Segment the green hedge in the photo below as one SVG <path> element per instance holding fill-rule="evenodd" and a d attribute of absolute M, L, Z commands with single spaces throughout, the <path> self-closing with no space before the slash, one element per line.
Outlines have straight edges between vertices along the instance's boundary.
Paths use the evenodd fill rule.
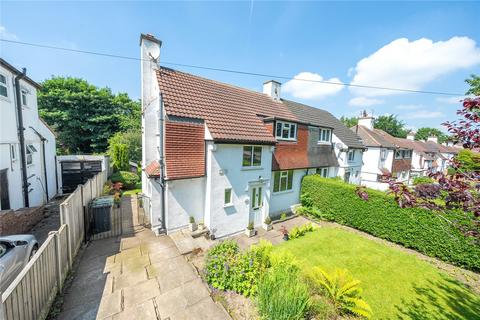
<path fill-rule="evenodd" d="M 415 208 L 402 209 L 395 203 L 394 199 L 383 192 L 368 189 L 369 201 L 364 201 L 355 194 L 355 186 L 330 179 L 326 179 L 316 175 L 311 175 L 304 178 L 302 184 L 302 202 L 306 205 L 314 206 L 311 210 L 305 210 L 317 216 L 334 221 L 361 230 L 378 237 L 397 243 L 425 254 L 476 271 L 480 271 L 480 247 L 467 238 L 451 225 L 439 217 L 435 213 L 425 209 Z M 451 212 L 452 218 L 459 220 L 462 214 Z"/>
<path fill-rule="evenodd" d="M 119 171 L 112 174 L 110 178 L 113 183 L 121 182 L 123 184 L 124 188 L 125 189 L 129 190 L 131 189 L 135 189 L 137 185 L 140 181 L 140 177 L 136 174 L 132 172 L 126 171 Z"/>

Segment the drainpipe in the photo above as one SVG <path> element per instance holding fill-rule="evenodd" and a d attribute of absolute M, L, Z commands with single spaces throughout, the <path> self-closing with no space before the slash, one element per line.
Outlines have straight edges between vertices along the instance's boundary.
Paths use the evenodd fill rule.
<path fill-rule="evenodd" d="M 29 194 L 28 190 L 29 184 L 27 179 L 26 157 L 24 132 L 25 128 L 23 126 L 23 115 L 22 110 L 21 99 L 20 80 L 26 76 L 26 68 L 23 68 L 21 73 L 17 75 L 14 80 L 17 117 L 18 122 L 17 125 L 17 129 L 20 147 L 22 181 L 22 188 L 24 200 L 24 206 L 29 208 Z"/>
<path fill-rule="evenodd" d="M 160 136 L 159 143 L 159 156 L 160 172 L 162 200 L 162 224 L 161 226 L 164 231 L 166 231 L 165 215 L 166 205 L 165 207 L 166 197 L 165 189 L 166 187 L 165 175 L 164 140 L 164 136 L 165 132 L 164 127 L 164 123 L 165 119 L 164 119 L 163 96 L 160 92 L 159 99 L 159 138 Z"/>
<path fill-rule="evenodd" d="M 46 199 L 47 203 L 49 201 L 48 182 L 47 172 L 46 163 L 45 144 L 45 143 L 47 140 L 46 138 L 42 136 L 39 132 L 32 127 L 30 125 L 30 127 L 34 132 L 40 139 L 42 143 L 42 153 L 44 174 L 45 186 Z"/>

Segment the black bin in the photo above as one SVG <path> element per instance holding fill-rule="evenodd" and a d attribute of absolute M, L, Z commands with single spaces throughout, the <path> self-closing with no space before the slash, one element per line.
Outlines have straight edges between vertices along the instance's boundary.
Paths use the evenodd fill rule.
<path fill-rule="evenodd" d="M 92 234 L 96 234 L 109 231 L 111 230 L 111 214 L 113 207 L 114 200 L 113 196 L 103 196 L 105 197 L 100 197 L 93 200 L 90 205 L 91 222 L 90 229 Z"/>

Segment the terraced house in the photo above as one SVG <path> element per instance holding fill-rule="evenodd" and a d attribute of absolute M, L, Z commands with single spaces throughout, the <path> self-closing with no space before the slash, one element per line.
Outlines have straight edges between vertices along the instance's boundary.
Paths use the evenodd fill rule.
<path fill-rule="evenodd" d="M 169 232 L 187 226 L 191 216 L 198 222 L 203 222 L 216 238 L 243 231 L 251 221 L 258 227 L 268 215 L 277 216 L 299 202 L 301 179 L 308 174 L 317 173 L 327 177 L 339 177 L 351 183 L 359 183 L 364 147 L 358 136 L 328 112 L 281 98 L 281 84 L 275 81 L 268 81 L 263 86 L 263 93 L 252 91 L 167 68 L 159 67 L 160 41 L 150 35 L 142 35 L 140 40 L 142 63 L 142 88 L 143 164 L 142 187 L 153 230 Z"/>

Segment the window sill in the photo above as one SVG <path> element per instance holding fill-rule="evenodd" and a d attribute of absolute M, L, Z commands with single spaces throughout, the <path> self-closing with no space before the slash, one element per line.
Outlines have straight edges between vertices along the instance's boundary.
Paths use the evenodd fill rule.
<path fill-rule="evenodd" d="M 232 203 L 228 203 L 230 204 L 224 204 L 223 207 L 226 208 L 234 207 L 234 204 Z"/>
<path fill-rule="evenodd" d="M 260 167 L 243 167 L 242 166 L 241 171 L 246 171 L 259 170 L 263 170 L 263 167 L 259 166 Z"/>
<path fill-rule="evenodd" d="M 296 137 L 295 139 L 289 138 L 284 138 L 276 137 L 276 140 L 279 141 L 295 142 L 297 141 Z"/>
<path fill-rule="evenodd" d="M 293 191 L 293 187 L 292 189 L 283 191 L 273 192 L 272 191 L 272 195 L 280 195 L 284 194 L 293 193 L 294 189 Z"/>
<path fill-rule="evenodd" d="M 322 141 L 318 141 L 317 144 L 320 145 L 331 145 L 331 142 Z"/>

